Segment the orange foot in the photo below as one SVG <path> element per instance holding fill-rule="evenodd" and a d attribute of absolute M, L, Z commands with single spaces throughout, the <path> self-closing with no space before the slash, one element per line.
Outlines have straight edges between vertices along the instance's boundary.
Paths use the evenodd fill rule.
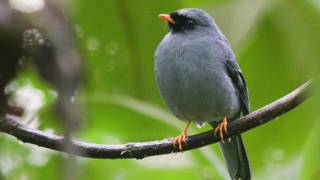
<path fill-rule="evenodd" d="M 227 125 L 228 125 L 227 118 L 226 116 L 225 116 L 222 122 L 219 124 L 218 125 L 215 129 L 214 131 L 216 135 L 219 131 L 219 133 L 220 137 L 223 143 L 224 141 L 224 134 L 228 134 Z"/>
<path fill-rule="evenodd" d="M 179 145 L 179 149 L 182 153 L 183 150 L 183 145 L 182 147 L 183 142 L 185 144 L 187 139 L 188 133 L 188 129 L 191 123 L 191 121 L 189 121 L 186 127 L 179 136 L 176 137 L 172 142 L 172 143 L 175 148 L 177 144 Z"/>

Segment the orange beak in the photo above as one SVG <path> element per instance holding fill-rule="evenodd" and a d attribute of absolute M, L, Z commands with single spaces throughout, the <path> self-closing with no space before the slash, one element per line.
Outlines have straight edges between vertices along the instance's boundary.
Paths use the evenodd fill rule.
<path fill-rule="evenodd" d="M 159 17 L 161 20 L 168 22 L 172 24 L 176 24 L 176 23 L 172 18 L 170 15 L 166 14 L 160 14 Z"/>

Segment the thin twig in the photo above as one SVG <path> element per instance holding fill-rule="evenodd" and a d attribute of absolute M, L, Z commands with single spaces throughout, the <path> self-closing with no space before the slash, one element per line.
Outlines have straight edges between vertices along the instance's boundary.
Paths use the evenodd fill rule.
<path fill-rule="evenodd" d="M 177 147 L 173 147 L 171 138 L 159 141 L 140 142 L 117 145 L 103 145 L 83 142 L 81 141 L 73 141 L 74 146 L 78 149 L 73 153 L 79 156 L 93 158 L 116 159 L 134 158 L 141 159 L 145 157 L 171 153 L 180 151 Z M 291 110 L 303 102 L 310 97 L 311 82 L 307 82 L 287 95 L 255 111 L 239 119 L 229 123 L 228 128 L 229 133 L 226 138 L 245 132 L 266 123 L 275 118 Z M 46 133 L 42 131 L 29 128 L 22 125 L 13 119 L 7 118 L 0 120 L 0 131 L 10 134 L 23 142 L 33 144 L 50 149 L 64 152 L 64 144 L 65 142 L 63 137 Z M 202 147 L 220 141 L 219 137 L 215 136 L 213 131 L 209 131 L 188 137 L 187 144 L 182 148 L 186 151 Z"/>

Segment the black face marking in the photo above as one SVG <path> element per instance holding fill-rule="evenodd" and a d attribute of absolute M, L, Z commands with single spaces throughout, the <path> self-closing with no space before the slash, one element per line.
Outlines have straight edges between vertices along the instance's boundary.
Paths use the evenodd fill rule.
<path fill-rule="evenodd" d="M 173 32 L 185 32 L 190 31 L 196 28 L 196 25 L 200 25 L 195 20 L 190 17 L 188 17 L 184 15 L 179 14 L 175 12 L 175 13 L 170 14 L 171 18 L 176 22 L 175 24 L 169 23 L 169 27 L 172 31 Z"/>

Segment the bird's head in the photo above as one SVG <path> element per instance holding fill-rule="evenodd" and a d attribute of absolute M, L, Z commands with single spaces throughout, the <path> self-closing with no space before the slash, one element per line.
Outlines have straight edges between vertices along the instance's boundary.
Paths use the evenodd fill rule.
<path fill-rule="evenodd" d="M 189 9 L 181 9 L 174 12 L 170 14 L 161 14 L 160 13 L 159 18 L 167 22 L 168 22 L 170 31 L 173 33 L 186 33 L 194 31 L 204 30 L 208 31 L 209 30 L 214 30 L 215 28 L 215 24 L 211 16 L 204 11 L 199 9 L 187 8 Z"/>

